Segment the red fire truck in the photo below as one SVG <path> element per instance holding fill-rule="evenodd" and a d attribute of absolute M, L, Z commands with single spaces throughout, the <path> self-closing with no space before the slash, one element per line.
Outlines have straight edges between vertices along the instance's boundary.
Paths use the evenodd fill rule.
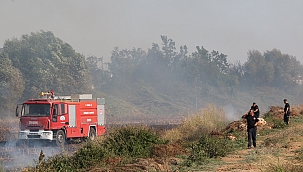
<path fill-rule="evenodd" d="M 97 135 L 102 135 L 106 132 L 105 125 L 105 98 L 99 98 L 93 99 L 91 94 L 80 94 L 68 96 L 55 96 L 54 91 L 42 92 L 40 95 L 41 97 L 37 99 L 30 99 L 17 106 L 15 115 L 20 117 L 20 125 L 19 138 L 18 142 L 33 140 L 40 140 L 55 141 L 58 146 L 63 146 L 68 140 L 73 139 L 94 140 Z"/>

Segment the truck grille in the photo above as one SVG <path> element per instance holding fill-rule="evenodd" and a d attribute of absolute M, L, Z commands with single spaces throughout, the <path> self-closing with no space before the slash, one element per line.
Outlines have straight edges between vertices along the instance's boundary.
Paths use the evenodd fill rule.
<path fill-rule="evenodd" d="M 27 129 L 34 130 L 38 130 L 44 127 L 42 126 L 26 126 Z"/>
<path fill-rule="evenodd" d="M 28 138 L 40 138 L 40 135 L 28 135 Z"/>

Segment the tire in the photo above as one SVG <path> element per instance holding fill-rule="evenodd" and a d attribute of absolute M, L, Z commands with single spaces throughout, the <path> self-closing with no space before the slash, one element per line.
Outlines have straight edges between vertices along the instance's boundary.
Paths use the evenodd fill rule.
<path fill-rule="evenodd" d="M 89 134 L 88 139 L 91 141 L 95 140 L 96 136 L 96 132 L 94 128 L 90 128 L 90 130 Z"/>
<path fill-rule="evenodd" d="M 65 132 L 62 130 L 58 130 L 56 134 L 56 142 L 57 146 L 61 147 L 65 145 L 66 139 Z"/>

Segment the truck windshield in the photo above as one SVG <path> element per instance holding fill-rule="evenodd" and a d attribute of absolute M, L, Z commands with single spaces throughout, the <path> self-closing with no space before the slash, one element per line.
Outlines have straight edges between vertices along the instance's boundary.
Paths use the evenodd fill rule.
<path fill-rule="evenodd" d="M 50 116 L 50 105 L 48 104 L 24 104 L 24 107 L 23 116 Z"/>

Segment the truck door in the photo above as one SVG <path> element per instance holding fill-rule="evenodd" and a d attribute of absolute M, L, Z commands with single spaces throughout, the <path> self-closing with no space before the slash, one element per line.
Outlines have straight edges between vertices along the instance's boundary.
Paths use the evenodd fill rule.
<path fill-rule="evenodd" d="M 60 122 L 62 124 L 68 124 L 67 119 L 67 113 L 68 115 L 67 108 L 67 104 L 63 103 L 59 103 L 61 104 L 56 104 L 54 105 L 53 116 L 53 120 L 51 121 L 56 122 Z"/>
<path fill-rule="evenodd" d="M 59 106 L 58 121 L 59 119 L 60 123 L 65 125 L 69 124 L 68 119 L 68 115 L 67 117 L 68 111 L 67 104 L 65 103 L 60 103 Z"/>

